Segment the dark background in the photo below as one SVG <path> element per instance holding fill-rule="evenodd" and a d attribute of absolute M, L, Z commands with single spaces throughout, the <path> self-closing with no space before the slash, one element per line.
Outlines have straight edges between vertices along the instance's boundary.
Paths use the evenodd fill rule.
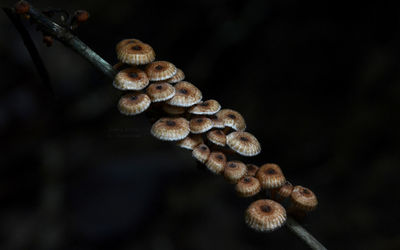
<path fill-rule="evenodd" d="M 320 206 L 304 222 L 304 226 L 329 249 L 400 249 L 398 180 L 399 170 L 399 113 L 400 109 L 399 60 L 399 9 L 391 6 L 361 4 L 357 6 L 339 3 L 305 3 L 301 1 L 188 1 L 177 4 L 166 1 L 71 1 L 67 2 L 35 1 L 36 8 L 58 7 L 71 11 L 84 8 L 91 13 L 91 18 L 75 32 L 78 36 L 110 63 L 116 63 L 114 45 L 123 38 L 137 38 L 150 44 L 156 50 L 157 59 L 171 61 L 185 72 L 187 79 L 201 89 L 205 99 L 215 98 L 225 107 L 240 111 L 247 121 L 248 131 L 256 135 L 263 147 L 261 155 L 245 161 L 260 164 L 273 161 L 279 164 L 290 182 L 311 188 L 318 196 Z M 120 92 L 113 88 L 109 79 L 78 55 L 58 42 L 48 49 L 41 41 L 43 36 L 25 21 L 50 74 L 54 97 L 44 86 L 17 32 L 5 14 L 0 13 L 0 44 L 1 66 L 0 109 L 1 150 L 0 157 L 0 249 L 307 249 L 305 245 L 284 228 L 269 234 L 256 233 L 246 227 L 243 214 L 250 201 L 236 197 L 233 186 L 221 178 L 198 169 L 189 151 L 155 139 L 149 133 L 150 125 L 145 116 L 129 117 L 120 115 L 116 107 Z M 4 1 L 1 6 L 12 6 L 14 1 Z"/>

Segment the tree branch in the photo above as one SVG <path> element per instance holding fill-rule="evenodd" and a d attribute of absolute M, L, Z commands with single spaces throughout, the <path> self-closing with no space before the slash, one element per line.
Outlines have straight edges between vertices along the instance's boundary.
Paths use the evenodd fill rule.
<path fill-rule="evenodd" d="M 65 45 L 71 48 L 90 62 L 97 68 L 110 78 L 113 79 L 116 73 L 110 64 L 102 58 L 92 50 L 77 37 L 71 33 L 68 29 L 62 27 L 48 18 L 39 11 L 34 8 L 35 7 L 30 6 L 29 13 L 32 19 L 42 26 L 47 32 Z M 298 223 L 292 218 L 288 217 L 286 225 L 292 233 L 293 233 L 312 249 L 327 249 L 320 243 Z"/>

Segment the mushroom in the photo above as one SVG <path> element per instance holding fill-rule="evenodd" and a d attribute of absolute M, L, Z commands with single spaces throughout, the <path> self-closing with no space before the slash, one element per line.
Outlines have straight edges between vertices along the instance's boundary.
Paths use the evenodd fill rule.
<path fill-rule="evenodd" d="M 182 140 L 178 141 L 177 144 L 179 147 L 187 149 L 192 150 L 197 146 L 200 144 L 202 144 L 204 142 L 201 135 L 196 135 L 193 134 L 189 135 Z"/>
<path fill-rule="evenodd" d="M 245 213 L 245 221 L 248 226 L 253 229 L 257 231 L 264 232 L 269 232 L 277 229 L 284 225 L 286 221 L 287 216 L 286 215 L 286 211 L 283 206 L 272 200 L 265 199 L 261 200 L 258 200 L 250 204 Z"/>
<path fill-rule="evenodd" d="M 192 156 L 199 161 L 199 162 L 204 163 L 207 161 L 210 154 L 210 149 L 204 144 L 200 144 L 194 148 L 192 152 Z"/>
<path fill-rule="evenodd" d="M 185 107 L 189 107 L 196 104 L 200 102 L 202 98 L 202 94 L 200 90 L 192 84 L 186 81 L 181 81 L 174 86 L 176 90 L 176 92 L 175 96 L 171 99 L 166 102 L 169 104 L 175 106 Z"/>
<path fill-rule="evenodd" d="M 157 138 L 161 140 L 171 141 L 175 141 L 184 139 L 190 132 L 189 128 L 189 124 L 187 120 L 183 118 L 160 118 L 159 120 L 154 123 L 151 129 L 151 134 Z"/>
<path fill-rule="evenodd" d="M 245 176 L 247 170 L 246 166 L 243 162 L 237 161 L 230 161 L 226 163 L 224 170 L 224 176 L 228 181 L 232 183 L 236 183 L 244 176 Z"/>
<path fill-rule="evenodd" d="M 216 113 L 221 109 L 221 105 L 215 100 L 211 99 L 203 102 L 201 102 L 190 108 L 188 112 L 192 114 L 205 115 L 212 115 Z"/>
<path fill-rule="evenodd" d="M 149 96 L 152 102 L 159 102 L 168 100 L 172 98 L 175 94 L 175 88 L 170 84 L 166 82 L 158 82 L 150 84 L 146 90 L 147 95 Z"/>
<path fill-rule="evenodd" d="M 146 73 L 151 81 L 156 81 L 165 80 L 171 77 L 175 74 L 177 70 L 174 64 L 171 63 L 166 61 L 156 61 L 147 65 L 145 69 Z"/>
<path fill-rule="evenodd" d="M 253 164 L 246 164 L 247 168 L 247 176 L 255 176 L 259 168 L 257 165 Z"/>
<path fill-rule="evenodd" d="M 200 134 L 206 132 L 212 128 L 213 126 L 211 119 L 210 119 L 206 117 L 196 117 L 198 118 L 193 118 L 190 120 L 189 125 L 191 133 L 198 134 Z"/>
<path fill-rule="evenodd" d="M 206 134 L 208 140 L 213 143 L 219 146 L 225 146 L 226 142 L 226 136 L 221 130 L 217 129 L 214 129 L 210 131 Z"/>
<path fill-rule="evenodd" d="M 140 65 L 147 64 L 155 60 L 155 53 L 153 49 L 150 45 L 141 42 L 135 39 L 132 39 L 128 41 L 124 40 L 117 44 L 116 49 L 117 57 L 121 62 L 132 65 Z"/>
<path fill-rule="evenodd" d="M 118 72 L 115 77 L 113 82 L 113 86 L 118 89 L 121 90 L 141 90 L 145 88 L 149 83 L 149 80 L 145 72 L 135 67 L 129 67 L 131 68 L 124 69 Z"/>
<path fill-rule="evenodd" d="M 244 131 L 246 127 L 246 124 L 244 119 L 242 115 L 238 112 L 231 109 L 222 109 L 215 115 L 219 118 L 223 120 L 224 124 L 224 126 L 229 127 L 237 131 Z"/>
<path fill-rule="evenodd" d="M 236 184 L 235 189 L 238 195 L 242 197 L 250 197 L 255 195 L 260 192 L 261 188 L 261 187 L 260 183 L 258 179 L 252 176 L 244 176 L 244 177 L 240 179 L 238 183 Z"/>
<path fill-rule="evenodd" d="M 261 151 L 261 146 L 257 139 L 251 134 L 247 132 L 232 132 L 226 136 L 226 144 L 233 150 L 241 155 L 246 156 L 254 156 L 260 153 Z"/>
<path fill-rule="evenodd" d="M 118 103 L 118 108 L 120 112 L 121 113 L 125 115 L 135 115 L 139 114 L 143 112 L 150 106 L 151 102 L 150 98 L 147 95 L 139 93 L 130 93 L 123 95 L 120 99 Z"/>
<path fill-rule="evenodd" d="M 293 190 L 290 195 L 291 199 L 291 203 L 293 207 L 299 210 L 307 212 L 314 210 L 317 207 L 318 203 L 316 196 L 310 189 L 297 185 L 298 186 L 294 186 Z"/>
<path fill-rule="evenodd" d="M 185 76 L 184 72 L 180 69 L 178 67 L 176 72 L 175 75 L 174 75 L 170 78 L 166 80 L 167 82 L 173 84 L 171 83 L 176 83 L 180 81 L 184 80 Z"/>
<path fill-rule="evenodd" d="M 261 166 L 256 175 L 260 182 L 262 187 L 265 189 L 269 189 L 281 187 L 285 182 L 286 180 L 280 168 L 277 164 L 269 163 L 268 163 Z"/>
<path fill-rule="evenodd" d="M 209 170 L 215 174 L 219 174 L 223 172 L 227 160 L 225 155 L 221 152 L 211 152 L 208 159 L 205 164 Z"/>

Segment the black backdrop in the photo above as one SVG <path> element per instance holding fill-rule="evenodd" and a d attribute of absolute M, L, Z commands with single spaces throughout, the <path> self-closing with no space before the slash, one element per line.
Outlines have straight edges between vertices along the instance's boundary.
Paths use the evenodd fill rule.
<path fill-rule="evenodd" d="M 79 37 L 109 62 L 115 63 L 114 45 L 123 38 L 138 38 L 152 45 L 159 59 L 171 61 L 186 73 L 187 79 L 199 87 L 206 99 L 218 99 L 223 106 L 240 111 L 247 121 L 248 131 L 256 135 L 263 147 L 262 154 L 248 161 L 258 164 L 277 162 L 291 182 L 309 187 L 318 195 L 320 207 L 304 221 L 304 226 L 330 249 L 400 249 L 398 224 L 399 124 L 399 10 L 391 6 L 361 4 L 353 7 L 343 3 L 305 3 L 301 1 L 188 1 L 177 4 L 166 1 L 101 1 L 82 1 L 56 2 L 50 1 L 35 1 L 37 8 L 87 9 L 92 17 L 75 32 Z M 250 201 L 235 197 L 233 186 L 220 178 L 198 169 L 189 151 L 158 141 L 149 134 L 150 126 L 144 116 L 126 117 L 119 114 L 115 106 L 121 92 L 113 89 L 110 81 L 81 57 L 57 42 L 48 49 L 41 42 L 42 36 L 26 22 L 49 71 L 55 96 L 51 96 L 43 85 L 17 32 L 4 14 L 0 15 L 0 52 L 1 56 L 0 117 L 1 142 L 0 165 L 0 211 L 1 249 L 307 249 L 303 243 L 285 229 L 267 234 L 254 233 L 244 225 L 243 213 Z M 5 1 L 2 6 L 11 6 L 13 1 Z"/>

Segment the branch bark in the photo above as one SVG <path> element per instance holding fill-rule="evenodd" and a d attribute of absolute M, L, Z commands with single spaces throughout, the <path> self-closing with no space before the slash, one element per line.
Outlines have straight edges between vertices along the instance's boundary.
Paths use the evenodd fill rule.
<path fill-rule="evenodd" d="M 61 26 L 54 22 L 32 6 L 30 5 L 29 14 L 34 21 L 39 24 L 42 28 L 46 29 L 46 32 L 54 37 L 68 47 L 69 47 L 82 56 L 91 63 L 97 68 L 110 78 L 113 79 L 116 73 L 116 72 L 110 64 L 102 58 L 78 38 L 67 29 Z M 322 244 L 297 222 L 292 218 L 288 216 L 286 227 L 312 249 L 326 249 Z"/>

